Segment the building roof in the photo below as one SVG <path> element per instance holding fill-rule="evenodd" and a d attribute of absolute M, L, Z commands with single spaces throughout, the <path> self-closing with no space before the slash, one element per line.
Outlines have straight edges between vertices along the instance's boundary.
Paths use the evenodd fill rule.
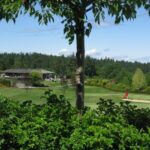
<path fill-rule="evenodd" d="M 38 69 L 36 70 L 32 70 L 34 71 L 38 71 L 42 73 L 43 74 L 49 74 L 47 73 L 51 74 L 55 73 L 47 70 L 42 69 Z"/>
<path fill-rule="evenodd" d="M 18 73 L 28 74 L 35 71 L 36 72 L 41 72 L 43 74 L 51 74 L 55 73 L 47 70 L 41 69 L 8 69 L 2 72 L 5 73 L 16 73 L 20 74 Z"/>

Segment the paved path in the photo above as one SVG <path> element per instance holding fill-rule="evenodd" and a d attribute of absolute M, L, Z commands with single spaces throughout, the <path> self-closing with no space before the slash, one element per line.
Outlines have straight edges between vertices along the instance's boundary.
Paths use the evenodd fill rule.
<path fill-rule="evenodd" d="M 135 102 L 148 103 L 150 103 L 150 101 L 148 100 L 143 100 L 131 99 L 121 99 L 125 101 Z"/>

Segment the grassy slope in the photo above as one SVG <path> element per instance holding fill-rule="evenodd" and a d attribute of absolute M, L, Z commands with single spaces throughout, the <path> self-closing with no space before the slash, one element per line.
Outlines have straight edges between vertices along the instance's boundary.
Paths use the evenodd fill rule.
<path fill-rule="evenodd" d="M 45 88 L 27 89 L 7 88 L 0 88 L 0 94 L 11 98 L 17 100 L 22 101 L 26 100 L 30 100 L 32 99 L 35 103 L 39 104 L 44 102 L 42 98 L 41 100 L 41 96 L 44 95 L 44 91 L 49 88 Z M 99 98 L 111 99 L 117 103 L 123 101 L 121 100 L 122 98 L 124 93 L 120 92 L 114 92 L 103 88 L 97 87 L 86 86 L 85 91 L 85 105 L 92 107 L 95 107 L 96 103 L 97 101 L 98 103 Z M 54 86 L 50 88 L 53 89 L 54 93 L 58 94 L 62 94 L 66 96 L 74 106 L 75 102 L 75 89 L 73 88 L 63 88 L 60 86 Z M 129 98 L 134 99 L 139 99 L 150 100 L 150 95 L 142 94 L 129 93 Z M 150 107 L 150 104 L 138 103 L 132 103 L 137 105 L 140 107 Z"/>

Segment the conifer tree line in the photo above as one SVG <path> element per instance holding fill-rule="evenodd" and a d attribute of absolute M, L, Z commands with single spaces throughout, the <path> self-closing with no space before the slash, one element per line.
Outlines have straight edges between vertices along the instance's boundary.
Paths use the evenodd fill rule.
<path fill-rule="evenodd" d="M 49 55 L 37 53 L 1 53 L 0 56 L 0 70 L 4 70 L 12 68 L 29 68 L 33 69 L 38 68 L 46 69 L 52 71 L 54 71 L 57 75 L 61 76 L 66 75 L 69 79 L 72 75 L 73 76 L 76 65 L 76 62 L 75 57 L 73 54 L 67 57 L 63 56 L 59 56 Z M 134 74 L 139 67 L 143 73 L 145 77 L 147 82 L 146 84 L 150 85 L 150 63 L 145 63 L 120 61 L 116 61 L 112 59 L 95 59 L 88 56 L 87 56 L 85 60 L 85 73 L 86 77 L 91 77 L 91 78 L 96 76 L 101 78 L 112 79 L 113 79 L 118 82 L 123 82 L 127 84 L 131 83 Z"/>

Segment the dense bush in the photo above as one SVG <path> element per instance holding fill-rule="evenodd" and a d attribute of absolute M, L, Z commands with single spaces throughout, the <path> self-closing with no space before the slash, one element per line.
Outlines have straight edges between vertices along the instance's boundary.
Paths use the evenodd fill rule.
<path fill-rule="evenodd" d="M 106 88 L 111 90 L 118 91 L 123 91 L 123 92 L 127 90 L 130 91 L 131 87 L 123 83 L 117 83 L 113 80 L 102 79 L 94 78 L 92 79 L 87 79 L 85 83 L 87 85 L 94 86 L 98 86 Z"/>
<path fill-rule="evenodd" d="M 118 91 L 122 92 L 127 91 L 133 92 L 144 93 L 150 94 L 150 86 L 145 86 L 145 87 L 140 89 L 140 91 L 138 88 L 138 90 L 133 87 L 130 85 L 124 84 L 126 83 L 120 83 L 122 82 L 118 83 L 114 81 L 116 80 L 110 80 L 98 78 L 90 78 L 86 80 L 85 83 L 86 85 L 93 86 L 97 86 L 106 88 L 114 91 Z"/>
<path fill-rule="evenodd" d="M 143 91 L 143 93 L 147 93 L 150 94 L 150 86 L 147 86 Z"/>
<path fill-rule="evenodd" d="M 102 114 L 110 116 L 119 116 L 123 117 L 123 119 L 128 123 L 126 124 L 134 125 L 137 129 L 142 130 L 148 131 L 147 130 L 150 126 L 150 109 L 148 108 L 138 108 L 137 106 L 129 104 L 131 103 L 129 102 L 121 102 L 120 105 L 115 104 L 112 100 L 106 100 L 100 99 L 100 101 L 96 104 L 98 105 L 98 109 L 97 110 L 98 114 Z"/>
<path fill-rule="evenodd" d="M 94 86 L 98 86 L 107 87 L 105 86 L 109 84 L 109 80 L 105 79 L 95 78 L 91 78 L 89 79 L 88 79 L 85 81 L 86 85 Z"/>
<path fill-rule="evenodd" d="M 42 76 L 41 72 L 36 71 L 32 71 L 34 72 L 31 72 L 30 77 L 31 82 L 33 86 L 37 87 L 40 86 L 38 87 L 43 87 L 43 84 L 41 83 L 42 81 Z"/>
<path fill-rule="evenodd" d="M 44 97 L 47 101 L 47 103 L 40 105 L 36 105 L 31 102 L 33 101 L 26 101 L 22 103 L 16 102 L 0 96 L 0 149 L 5 150 L 14 150 L 18 149 L 27 150 L 44 150 L 48 149 L 53 150 L 97 150 L 104 149 L 108 150 L 113 149 L 117 150 L 118 149 L 127 150 L 134 149 L 142 149 L 146 150 L 150 148 L 150 109 L 140 109 L 127 103 L 122 103 L 119 105 L 117 105 L 110 100 L 106 100 L 100 99 L 97 109 L 93 110 L 87 108 L 80 113 L 73 107 L 70 104 L 63 96 L 57 96 L 50 91 L 46 91 Z"/>
<path fill-rule="evenodd" d="M 9 87 L 11 86 L 11 84 L 10 80 L 5 79 L 1 78 L 0 81 L 0 86 L 4 86 Z"/>
<path fill-rule="evenodd" d="M 122 92 L 127 91 L 131 91 L 131 87 L 123 83 L 113 83 L 115 84 L 110 83 L 106 85 L 105 88 L 115 91 L 119 91 Z"/>

